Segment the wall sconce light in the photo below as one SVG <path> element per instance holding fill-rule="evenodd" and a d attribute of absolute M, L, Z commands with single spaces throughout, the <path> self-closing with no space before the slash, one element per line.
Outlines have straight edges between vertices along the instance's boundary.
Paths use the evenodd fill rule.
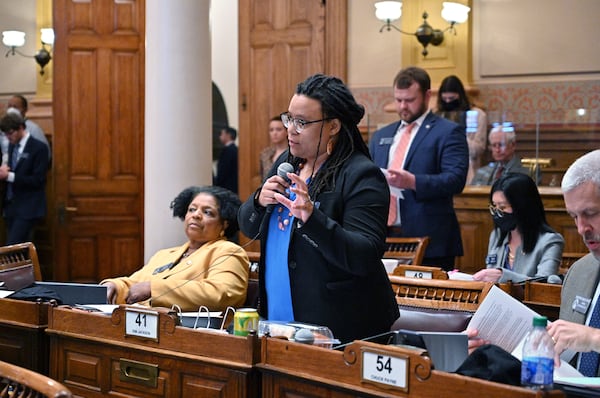
<path fill-rule="evenodd" d="M 417 29 L 415 33 L 405 32 L 391 23 L 399 19 L 402 14 L 402 1 L 381 1 L 374 4 L 376 9 L 375 14 L 378 19 L 385 23 L 380 30 L 380 34 L 385 29 L 389 31 L 393 28 L 401 33 L 409 35 L 414 35 L 423 47 L 422 54 L 425 58 L 428 54 L 427 46 L 430 44 L 436 46 L 440 45 L 444 39 L 444 32 L 448 31 L 453 32 L 456 36 L 455 24 L 462 23 L 467 20 L 470 7 L 458 3 L 450 2 L 443 2 L 443 8 L 440 15 L 450 24 L 445 30 L 435 29 L 427 22 L 428 13 L 423 11 L 423 22 Z"/>
<path fill-rule="evenodd" d="M 5 56 L 18 54 L 25 57 L 34 58 L 40 67 L 40 74 L 44 76 L 44 68 L 50 61 L 52 59 L 50 51 L 52 50 L 52 46 L 54 42 L 54 33 L 52 28 L 43 28 L 41 31 L 41 42 L 42 46 L 35 55 L 31 56 L 22 53 L 17 49 L 25 44 L 25 33 L 20 31 L 6 31 L 2 32 L 2 41 L 5 46 L 9 48 Z"/>

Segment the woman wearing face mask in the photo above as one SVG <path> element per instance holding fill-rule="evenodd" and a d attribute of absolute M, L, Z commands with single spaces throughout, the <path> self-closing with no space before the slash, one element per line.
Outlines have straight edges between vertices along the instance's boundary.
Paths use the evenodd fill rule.
<path fill-rule="evenodd" d="M 534 181 L 527 175 L 515 173 L 509 173 L 496 181 L 492 186 L 489 205 L 495 227 L 490 236 L 486 264 L 487 268 L 479 271 L 473 275 L 473 279 L 482 281 L 503 282 L 509 281 L 520 282 L 533 277 L 542 277 L 556 274 L 561 260 L 564 243 L 563 237 L 549 226 L 546 221 L 542 201 Z"/>
<path fill-rule="evenodd" d="M 469 168 L 467 178 L 467 182 L 471 181 L 476 171 L 481 165 L 482 156 L 486 148 L 486 142 L 487 116 L 483 110 L 471 104 L 462 83 L 458 77 L 452 75 L 445 78 L 442 82 L 438 91 L 436 111 L 436 114 L 453 121 L 464 127 L 466 131 L 469 150 Z"/>

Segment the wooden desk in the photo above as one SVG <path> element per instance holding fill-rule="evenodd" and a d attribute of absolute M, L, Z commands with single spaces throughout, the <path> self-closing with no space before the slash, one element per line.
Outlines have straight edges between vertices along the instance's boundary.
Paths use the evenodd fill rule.
<path fill-rule="evenodd" d="M 48 363 L 49 343 L 44 331 L 48 323 L 48 313 L 51 305 L 44 303 L 37 303 L 5 298 L 0 300 L 0 360 L 11 363 L 47 375 L 48 371 Z"/>
<path fill-rule="evenodd" d="M 457 258 L 457 268 L 466 273 L 474 273 L 485 267 L 485 258 L 487 254 L 489 235 L 493 228 L 493 221 L 488 209 L 490 186 L 466 186 L 462 193 L 454 197 L 454 205 L 460 226 L 464 252 L 464 256 Z M 570 252 L 587 253 L 588 251 L 581 238 L 572 219 L 566 212 L 561 190 L 557 187 L 540 186 L 538 188 L 544 205 L 546 217 L 549 225 L 562 235 L 565 240 L 564 252 Z"/>
<path fill-rule="evenodd" d="M 542 315 L 547 316 L 550 321 L 558 319 L 560 311 L 561 293 L 562 285 L 534 282 L 527 282 L 524 287 L 524 296 L 523 303 Z"/>
<path fill-rule="evenodd" d="M 115 310 L 111 316 L 95 313 L 90 313 L 64 307 L 56 307 L 51 311 L 47 332 L 50 337 L 50 376 L 66 386 L 76 395 L 88 397 L 112 396 L 137 397 L 191 397 L 208 396 L 254 398 L 260 395 L 260 380 L 258 372 L 253 366 L 260 358 L 260 341 L 256 336 L 240 337 L 216 332 L 177 326 L 173 317 L 165 314 L 160 315 L 158 341 L 129 336 L 125 336 L 125 306 Z M 156 377 L 147 377 L 154 372 Z"/>
<path fill-rule="evenodd" d="M 505 398 L 534 397 L 538 396 L 535 390 L 501 384 L 431 369 L 431 363 L 428 357 L 420 356 L 419 352 L 395 346 L 387 346 L 361 341 L 356 341 L 347 347 L 343 352 L 271 338 L 264 338 L 262 342 L 262 360 L 257 366 L 262 371 L 262 381 L 263 397 L 277 398 L 284 397 L 329 397 L 333 398 L 370 397 L 388 397 L 392 396 L 405 397 L 435 398 L 440 397 L 471 397 Z M 385 355 L 408 359 L 407 386 L 406 391 L 381 384 L 363 380 L 362 375 L 362 356 L 364 351 L 373 351 Z M 543 396 L 552 397 L 565 397 L 561 391 L 555 390 Z"/>

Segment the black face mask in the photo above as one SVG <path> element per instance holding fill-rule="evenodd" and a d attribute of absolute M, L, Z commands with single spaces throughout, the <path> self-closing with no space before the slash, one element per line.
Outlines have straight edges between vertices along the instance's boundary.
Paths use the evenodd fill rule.
<path fill-rule="evenodd" d="M 516 219 L 512 213 L 504 213 L 503 218 L 496 215 L 493 216 L 494 226 L 499 229 L 503 233 L 507 233 L 511 231 L 516 228 L 517 224 Z"/>
<path fill-rule="evenodd" d="M 455 99 L 453 100 L 448 102 L 442 101 L 441 105 L 443 111 L 454 111 L 458 109 L 460 105 L 460 99 Z"/>

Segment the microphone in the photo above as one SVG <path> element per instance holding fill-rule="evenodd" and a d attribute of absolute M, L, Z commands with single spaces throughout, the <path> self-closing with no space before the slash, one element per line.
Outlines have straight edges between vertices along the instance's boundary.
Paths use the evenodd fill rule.
<path fill-rule="evenodd" d="M 287 162 L 283 162 L 278 166 L 277 171 L 277 175 L 281 177 L 287 182 L 289 183 L 291 180 L 288 178 L 287 173 L 292 173 L 294 172 L 294 168 L 291 164 Z"/>
<path fill-rule="evenodd" d="M 547 283 L 552 284 L 562 284 L 563 280 L 562 279 L 559 275 L 551 274 L 553 275 L 549 275 L 547 279 Z"/>
<path fill-rule="evenodd" d="M 277 175 L 284 179 L 287 183 L 291 183 L 290 177 L 289 179 L 287 175 L 288 171 L 290 173 L 294 172 L 294 168 L 291 164 L 287 162 L 283 162 L 278 166 L 277 171 Z M 267 206 L 267 215 L 271 214 L 275 206 L 274 204 L 271 204 Z"/>
<path fill-rule="evenodd" d="M 294 338 L 295 341 L 304 344 L 313 344 L 315 339 L 313 334 L 309 329 L 303 328 L 296 331 Z"/>

